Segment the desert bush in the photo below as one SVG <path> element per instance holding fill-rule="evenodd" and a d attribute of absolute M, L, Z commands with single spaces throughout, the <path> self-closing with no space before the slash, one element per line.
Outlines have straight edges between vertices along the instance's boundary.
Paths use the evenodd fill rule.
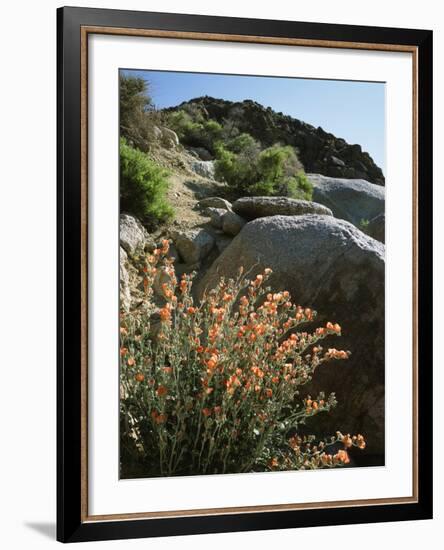
<path fill-rule="evenodd" d="M 145 306 L 132 313 L 121 313 L 120 389 L 122 477 L 227 473 L 277 470 L 326 468 L 345 465 L 349 462 L 348 449 L 353 446 L 364 448 L 366 443 L 361 435 L 351 437 L 337 432 L 335 436 L 315 442 L 313 436 L 301 435 L 302 425 L 320 413 L 328 412 L 336 403 L 335 394 L 300 397 L 300 389 L 330 359 L 348 359 L 349 352 L 332 348 L 324 351 L 320 342 L 327 336 L 341 334 L 340 325 L 329 322 L 312 333 L 300 331 L 300 325 L 315 320 L 315 312 L 292 303 L 288 291 L 273 293 L 266 283 L 271 271 L 267 269 L 250 280 L 240 270 L 237 279 L 221 279 L 216 288 L 206 293 L 197 305 L 192 296 L 193 275 L 184 275 L 177 281 L 172 261 L 167 257 L 169 241 L 163 241 L 162 246 L 141 260 Z M 154 301 L 154 286 L 163 293 L 163 304 L 158 311 Z"/>
<path fill-rule="evenodd" d="M 130 75 L 120 74 L 119 81 L 120 105 L 120 136 L 125 138 L 128 143 L 144 152 L 149 151 L 152 145 L 156 140 L 156 127 L 162 126 L 162 115 L 156 110 L 149 93 L 149 85 L 144 79 L 136 77 Z"/>
<path fill-rule="evenodd" d="M 173 211 L 171 207 L 166 201 L 165 194 L 168 187 L 168 172 L 153 161 L 143 152 L 128 145 L 125 139 L 121 137 L 120 144 L 120 203 L 121 211 L 128 212 L 135 215 L 144 223 L 149 225 L 154 223 L 163 222 L 172 217 Z"/>
<path fill-rule="evenodd" d="M 199 112 L 190 114 L 190 105 L 188 110 L 179 110 L 169 113 L 166 124 L 177 133 L 179 140 L 184 144 L 193 147 L 203 147 L 214 154 L 216 143 L 222 138 L 222 127 L 217 121 L 205 119 Z"/>
<path fill-rule="evenodd" d="M 223 145 L 226 149 L 234 153 L 239 154 L 248 154 L 248 152 L 254 152 L 256 158 L 260 151 L 260 145 L 250 134 L 246 133 L 239 133 L 241 134 L 231 135 L 224 140 Z"/>
<path fill-rule="evenodd" d="M 312 200 L 312 186 L 306 177 L 301 164 L 297 156 L 295 149 L 290 146 L 283 146 L 275 145 L 261 151 L 258 143 L 249 134 L 240 134 L 226 144 L 219 143 L 216 150 L 217 158 L 215 169 L 217 178 L 226 182 L 229 187 L 239 195 L 287 196 L 301 199 Z"/>

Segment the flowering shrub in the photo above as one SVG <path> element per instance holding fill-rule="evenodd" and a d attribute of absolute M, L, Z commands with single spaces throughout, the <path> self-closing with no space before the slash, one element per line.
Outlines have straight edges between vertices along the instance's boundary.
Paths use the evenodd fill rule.
<path fill-rule="evenodd" d="M 265 284 L 272 270 L 267 269 L 250 281 L 240 270 L 237 280 L 221 279 L 216 288 L 205 294 L 198 305 L 191 295 L 193 275 L 184 275 L 177 281 L 172 261 L 168 256 L 168 241 L 163 241 L 162 246 L 142 260 L 141 270 L 145 297 L 144 310 L 121 315 L 121 456 L 123 469 L 146 476 L 204 474 L 335 467 L 349 463 L 348 449 L 353 446 L 365 448 L 363 435 L 351 436 L 337 432 L 334 437 L 315 443 L 313 436 L 299 435 L 299 426 L 319 413 L 329 411 L 336 403 L 335 396 L 300 397 L 299 388 L 310 380 L 316 369 L 331 359 L 348 359 L 349 352 L 332 348 L 324 350 L 320 344 L 327 335 L 341 335 L 341 326 L 330 322 L 310 333 L 299 331 L 299 326 L 315 319 L 315 312 L 292 303 L 288 292 L 273 293 Z M 163 295 L 162 307 L 157 308 L 154 288 Z"/>

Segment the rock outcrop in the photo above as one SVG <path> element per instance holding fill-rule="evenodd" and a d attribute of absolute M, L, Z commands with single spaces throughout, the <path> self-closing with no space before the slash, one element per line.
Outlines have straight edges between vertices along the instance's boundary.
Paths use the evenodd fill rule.
<path fill-rule="evenodd" d="M 278 215 L 293 215 L 316 214 L 333 216 L 332 211 L 324 205 L 309 201 L 294 199 L 286 197 L 245 197 L 237 200 L 232 204 L 233 211 L 248 220 L 252 220 L 257 218 Z"/>
<path fill-rule="evenodd" d="M 231 210 L 232 206 L 230 202 L 220 197 L 206 197 L 206 198 L 199 200 L 196 205 L 197 208 L 208 208 L 206 207 L 218 208 L 226 210 Z"/>
<path fill-rule="evenodd" d="M 381 170 L 375 163 L 368 153 L 363 151 L 360 145 L 347 143 L 344 139 L 338 138 L 320 127 L 316 127 L 250 100 L 236 102 L 204 96 L 183 103 L 165 111 L 172 111 L 184 109 L 190 112 L 198 112 L 200 117 L 220 123 L 229 119 L 236 131 L 248 133 L 265 147 L 278 143 L 285 145 L 290 145 L 298 149 L 300 159 L 306 172 L 320 173 L 328 176 L 344 178 L 360 178 L 379 185 L 384 185 L 384 176 Z M 189 143 L 195 147 L 205 144 Z"/>
<path fill-rule="evenodd" d="M 197 160 L 192 163 L 191 167 L 194 172 L 199 175 L 207 179 L 214 179 L 215 175 L 215 170 L 214 161 L 210 160 L 206 161 L 201 160 Z"/>
<path fill-rule="evenodd" d="M 324 342 L 324 346 L 350 350 L 352 354 L 348 361 L 332 363 L 321 367 L 303 391 L 315 396 L 317 391 L 336 392 L 339 404 L 330 415 L 320 415 L 320 435 L 338 429 L 347 433 L 364 433 L 368 442 L 366 453 L 382 455 L 384 447 L 384 245 L 368 236 L 348 222 L 328 216 L 304 215 L 300 216 L 276 216 L 257 219 L 248 223 L 214 263 L 198 285 L 199 295 L 216 285 L 221 276 L 234 277 L 241 265 L 247 271 L 252 269 L 251 276 L 269 266 L 273 271 L 269 283 L 273 290 L 289 290 L 295 302 L 319 311 L 315 326 L 330 320 L 343 326 L 342 335 L 338 340 L 332 337 Z"/>
<path fill-rule="evenodd" d="M 131 255 L 138 249 L 149 248 L 154 248 L 154 242 L 152 238 L 141 223 L 135 217 L 128 214 L 121 214 L 120 219 L 120 232 L 119 237 L 120 241 L 120 245 L 125 251 L 127 253 Z"/>
<path fill-rule="evenodd" d="M 179 144 L 179 139 L 176 133 L 172 130 L 170 128 L 162 127 L 161 130 L 162 135 L 162 139 L 164 143 L 168 148 L 177 147 Z"/>
<path fill-rule="evenodd" d="M 382 187 L 361 179 L 345 179 L 328 177 L 317 174 L 308 174 L 307 176 L 313 187 L 313 200 L 324 205 L 330 209 L 335 217 L 344 219 L 359 227 L 363 221 L 368 221 L 379 215 L 384 213 L 385 207 L 385 189 Z"/>
<path fill-rule="evenodd" d="M 197 228 L 184 231 L 177 231 L 173 232 L 172 237 L 176 248 L 183 262 L 187 264 L 195 264 L 207 256 L 215 244 L 214 238 L 208 232 L 201 228 Z"/>

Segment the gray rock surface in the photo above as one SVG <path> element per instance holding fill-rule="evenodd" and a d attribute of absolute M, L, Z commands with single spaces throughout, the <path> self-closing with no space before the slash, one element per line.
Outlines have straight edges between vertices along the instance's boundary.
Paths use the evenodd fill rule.
<path fill-rule="evenodd" d="M 187 264 L 195 264 L 207 256 L 212 249 L 215 243 L 214 238 L 206 230 L 199 228 L 183 231 L 177 231 L 173 232 L 172 237 L 176 248 L 183 261 Z"/>
<path fill-rule="evenodd" d="M 199 295 L 213 287 L 221 276 L 234 277 L 241 265 L 247 273 L 251 268 L 251 278 L 268 266 L 273 270 L 269 283 L 273 290 L 288 290 L 296 303 L 318 310 L 318 317 L 314 326 L 322 326 L 326 321 L 338 322 L 342 327 L 342 336 L 338 338 L 332 336 L 323 342 L 324 349 L 331 347 L 349 350 L 353 353 L 348 361 L 333 361 L 317 371 L 312 382 L 303 388 L 301 395 L 317 395 L 317 391 L 336 392 L 339 404 L 329 415 L 319 415 L 319 436 L 340 430 L 346 433 L 362 433 L 368 441 L 366 452 L 370 454 L 382 454 L 384 447 L 384 287 L 385 248 L 383 244 L 369 237 L 348 222 L 328 216 L 304 215 L 300 216 L 277 216 L 257 219 L 248 223 L 219 257 L 215 261 L 198 286 Z"/>
<path fill-rule="evenodd" d="M 142 249 L 146 247 L 153 248 L 154 246 L 154 241 L 140 222 L 134 217 L 128 214 L 121 214 L 120 219 L 120 233 L 119 237 L 120 241 L 120 245 L 128 254 L 132 255 L 138 249 Z"/>
<path fill-rule="evenodd" d="M 335 217 L 347 220 L 357 226 L 364 220 L 369 220 L 385 212 L 385 187 L 373 184 L 361 179 L 347 179 L 327 177 L 317 174 L 306 174 L 313 187 L 313 201 L 320 203 L 331 209 Z"/>
<path fill-rule="evenodd" d="M 196 208 L 202 208 L 211 207 L 218 208 L 226 210 L 232 210 L 232 206 L 230 202 L 220 197 L 207 197 L 202 199 L 197 203 Z"/>
<path fill-rule="evenodd" d="M 240 216 L 234 212 L 227 211 L 224 215 L 222 219 L 222 228 L 224 233 L 231 236 L 234 236 L 238 234 L 246 223 L 245 219 Z"/>
<path fill-rule="evenodd" d="M 213 160 L 213 157 L 209 151 L 203 147 L 189 147 L 188 150 L 198 158 L 203 161 L 209 161 Z"/>
<path fill-rule="evenodd" d="M 127 269 L 128 256 L 124 249 L 120 246 L 119 263 L 120 263 L 119 268 L 120 307 L 122 311 L 128 312 L 130 308 L 131 303 L 130 286 L 129 277 Z"/>
<path fill-rule="evenodd" d="M 219 208 L 209 207 L 204 210 L 204 214 L 209 216 L 211 225 L 216 229 L 222 229 L 223 223 L 223 217 L 227 212 L 227 210 Z"/>
<path fill-rule="evenodd" d="M 367 226 L 365 231 L 368 235 L 377 240 L 385 244 L 385 214 L 381 214 L 370 220 Z"/>
<path fill-rule="evenodd" d="M 216 247 L 219 253 L 221 253 L 231 244 L 232 240 L 232 238 L 226 235 L 218 235 L 216 239 Z"/>
<path fill-rule="evenodd" d="M 172 130 L 168 128 L 164 127 L 161 128 L 162 136 L 162 137 L 168 145 L 177 146 L 179 145 L 179 139 L 176 133 Z"/>
<path fill-rule="evenodd" d="M 322 205 L 310 201 L 294 199 L 286 197 L 245 197 L 237 200 L 232 204 L 233 211 L 248 220 L 277 215 L 286 215 L 291 216 L 309 214 L 332 215 L 331 210 Z"/>
<path fill-rule="evenodd" d="M 197 160 L 191 163 L 191 167 L 194 172 L 199 175 L 207 179 L 214 180 L 215 172 L 214 161 L 210 160 L 206 161 L 201 160 Z"/>

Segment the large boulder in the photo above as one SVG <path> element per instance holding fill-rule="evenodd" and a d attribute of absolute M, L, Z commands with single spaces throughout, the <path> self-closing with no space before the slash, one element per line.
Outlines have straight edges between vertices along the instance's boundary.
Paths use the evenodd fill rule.
<path fill-rule="evenodd" d="M 128 214 L 121 214 L 120 219 L 120 246 L 130 255 L 134 254 L 137 249 L 154 248 L 154 241 L 140 222 L 134 217 Z"/>
<path fill-rule="evenodd" d="M 214 238 L 208 232 L 201 228 L 197 228 L 184 231 L 179 231 L 173 232 L 172 237 L 176 248 L 183 261 L 187 264 L 195 264 L 206 257 L 212 249 L 215 243 Z"/>
<path fill-rule="evenodd" d="M 242 229 L 246 222 L 243 218 L 234 212 L 227 211 L 224 215 L 222 219 L 222 228 L 224 233 L 228 235 L 233 236 L 237 235 Z"/>
<path fill-rule="evenodd" d="M 223 223 L 223 217 L 228 211 L 220 208 L 208 207 L 204 209 L 204 214 L 210 217 L 210 224 L 216 229 L 222 229 Z"/>
<path fill-rule="evenodd" d="M 207 197 L 200 200 L 196 205 L 197 208 L 208 208 L 206 207 L 218 208 L 226 210 L 232 210 L 232 206 L 230 202 L 220 197 Z"/>
<path fill-rule="evenodd" d="M 221 276 L 235 277 L 241 265 L 253 277 L 267 266 L 274 270 L 268 282 L 274 291 L 289 290 L 296 303 L 318 310 L 318 317 L 312 328 L 328 321 L 337 322 L 342 326 L 342 337 L 329 337 L 323 344 L 324 348 L 335 347 L 352 351 L 349 361 L 337 361 L 321 367 L 315 374 L 313 381 L 301 390 L 301 397 L 307 394 L 316 396 L 318 391 L 335 392 L 339 403 L 329 415 L 321 415 L 307 427 L 308 432 L 318 426 L 320 436 L 340 430 L 346 433 L 362 433 L 368 438 L 367 455 L 374 455 L 376 463 L 382 463 L 384 447 L 384 252 L 384 245 L 366 235 L 350 223 L 328 216 L 305 215 L 301 216 L 277 216 L 257 219 L 247 224 L 215 261 L 198 286 L 199 296 L 216 285 Z"/>
<path fill-rule="evenodd" d="M 364 221 L 368 221 L 377 216 L 384 213 L 385 209 L 385 188 L 380 185 L 373 184 L 361 179 L 348 179 L 328 177 L 317 174 L 308 174 L 307 176 L 313 187 L 313 201 L 320 203 L 331 209 L 335 217 L 344 219 L 358 226 Z"/>
<path fill-rule="evenodd" d="M 296 215 L 313 214 L 327 215 L 332 216 L 331 210 L 322 205 L 310 201 L 294 199 L 286 197 L 247 197 L 241 198 L 235 201 L 232 206 L 234 212 L 247 219 L 252 220 L 257 218 L 278 215 L 285 215 L 292 216 Z"/>

